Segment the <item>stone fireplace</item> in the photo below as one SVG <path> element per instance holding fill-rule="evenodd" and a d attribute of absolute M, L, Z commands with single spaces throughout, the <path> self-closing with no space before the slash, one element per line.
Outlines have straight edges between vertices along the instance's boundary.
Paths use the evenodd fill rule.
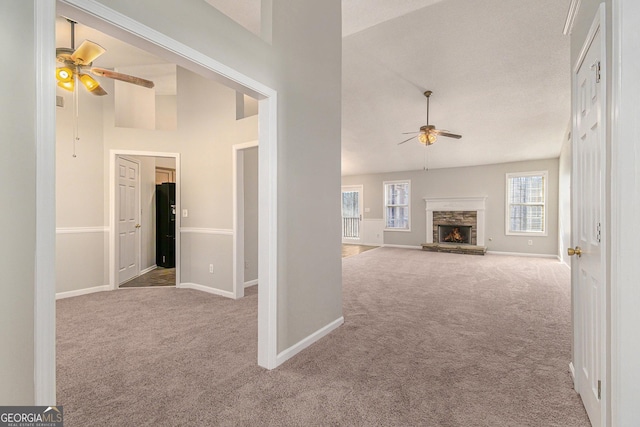
<path fill-rule="evenodd" d="M 482 247 L 485 252 L 485 205 L 486 197 L 469 197 L 467 198 L 425 198 L 426 206 L 426 242 L 425 246 L 429 247 L 455 245 L 458 249 L 468 245 L 470 249 L 474 247 Z"/>

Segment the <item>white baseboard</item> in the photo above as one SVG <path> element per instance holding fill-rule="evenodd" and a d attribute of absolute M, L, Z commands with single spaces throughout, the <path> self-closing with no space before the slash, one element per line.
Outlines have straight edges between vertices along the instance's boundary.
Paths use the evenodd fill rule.
<path fill-rule="evenodd" d="M 575 386 L 575 370 L 574 366 L 572 362 L 570 362 L 569 365 L 570 372 L 572 380 Z"/>
<path fill-rule="evenodd" d="M 422 249 L 422 246 L 403 245 L 388 244 L 384 244 L 381 246 L 386 247 L 396 248 L 411 249 Z"/>
<path fill-rule="evenodd" d="M 56 300 L 73 297 L 104 291 L 110 291 L 112 288 L 108 285 L 99 286 L 71 291 L 56 293 Z"/>
<path fill-rule="evenodd" d="M 510 252 L 488 251 L 487 250 L 486 254 L 496 255 L 511 256 L 527 257 L 546 258 L 557 258 L 557 255 L 549 254 L 540 254 L 528 253 Z"/>
<path fill-rule="evenodd" d="M 258 279 L 253 280 L 249 281 L 248 281 L 244 283 L 244 288 L 246 288 L 257 285 L 258 283 Z"/>
<path fill-rule="evenodd" d="M 324 327 L 303 339 L 287 349 L 279 353 L 276 358 L 276 366 L 280 365 L 303 350 L 330 333 L 344 323 L 344 317 L 341 317 L 330 323 Z"/>
<path fill-rule="evenodd" d="M 140 275 L 142 275 L 154 270 L 157 269 L 157 265 L 154 265 L 152 266 L 140 271 Z"/>
<path fill-rule="evenodd" d="M 233 292 L 226 291 L 208 287 L 203 285 L 192 283 L 182 283 L 178 285 L 177 284 L 177 288 L 187 289 L 191 289 L 200 291 L 216 295 L 221 296 L 232 299 L 234 299 L 234 295 Z"/>

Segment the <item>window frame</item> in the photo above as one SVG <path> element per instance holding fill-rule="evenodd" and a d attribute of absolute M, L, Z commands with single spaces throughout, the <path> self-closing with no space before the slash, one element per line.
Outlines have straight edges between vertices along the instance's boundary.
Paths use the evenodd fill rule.
<path fill-rule="evenodd" d="M 412 195 L 411 190 L 411 180 L 407 179 L 403 180 L 383 181 L 383 209 L 384 231 L 399 232 L 411 232 L 411 199 Z M 407 220 L 407 228 L 388 227 L 387 218 L 387 207 L 395 207 L 401 207 L 406 206 L 408 211 Z M 400 205 L 396 204 L 392 205 L 388 204 L 387 191 L 388 186 L 393 184 L 407 184 L 408 199 L 406 205 Z"/>
<path fill-rule="evenodd" d="M 506 173 L 505 177 L 505 234 L 511 236 L 539 236 L 543 237 L 548 235 L 548 189 L 549 185 L 548 178 L 548 170 L 542 171 L 519 172 L 513 173 Z M 509 192 L 510 188 L 510 179 L 522 177 L 530 177 L 533 176 L 541 176 L 543 179 L 543 199 L 542 203 L 514 204 L 510 203 L 510 196 Z M 543 213 L 543 231 L 510 231 L 510 207 L 513 205 L 524 205 L 537 206 L 542 205 Z"/>

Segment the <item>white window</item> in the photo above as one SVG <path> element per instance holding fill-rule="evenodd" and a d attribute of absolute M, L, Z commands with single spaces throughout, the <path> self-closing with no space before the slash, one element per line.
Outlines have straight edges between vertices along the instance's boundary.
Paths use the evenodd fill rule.
<path fill-rule="evenodd" d="M 388 181 L 384 182 L 384 198 L 385 204 L 384 209 L 385 229 L 395 231 L 410 231 L 410 180 L 402 181 Z"/>
<path fill-rule="evenodd" d="M 506 235 L 547 235 L 546 218 L 546 210 L 547 188 L 548 174 L 546 170 L 539 172 L 513 173 L 506 174 Z"/>

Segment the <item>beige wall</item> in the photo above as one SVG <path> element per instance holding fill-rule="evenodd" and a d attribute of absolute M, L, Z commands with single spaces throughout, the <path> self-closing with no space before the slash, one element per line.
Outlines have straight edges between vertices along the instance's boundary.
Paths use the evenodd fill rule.
<path fill-rule="evenodd" d="M 244 254 L 246 266 L 244 280 L 246 282 L 258 279 L 258 147 L 243 150 L 244 168 L 243 166 L 244 175 L 243 179 L 244 185 Z"/>
<path fill-rule="evenodd" d="M 227 230 L 232 230 L 232 197 L 231 193 L 232 171 L 231 144 L 245 141 L 237 138 L 257 139 L 257 116 L 239 121 L 235 119 L 235 91 L 189 71 L 178 67 L 178 130 L 170 131 L 115 127 L 115 102 L 113 96 L 95 97 L 81 93 L 80 105 L 81 141 L 77 149 L 77 157 L 72 157 L 72 106 L 70 93 L 60 89 L 58 94 L 65 97 L 65 107 L 58 109 L 58 144 L 57 173 L 60 178 L 57 190 L 58 226 L 71 228 L 84 227 L 106 227 L 109 223 L 109 150 L 135 150 L 153 152 L 181 152 L 181 200 L 183 209 L 188 209 L 190 216 L 181 219 L 181 226 L 189 228 Z M 108 233 L 101 237 L 92 231 L 88 233 L 58 234 L 57 292 L 77 290 L 108 284 Z M 225 235 L 182 233 L 181 283 L 192 283 L 231 292 L 232 288 L 232 236 Z M 155 157 L 140 156 L 142 247 L 140 267 L 144 269 L 155 265 Z M 106 80 L 102 84 L 109 93 L 115 94 L 113 82 Z M 105 259 L 100 270 L 96 259 L 99 253 Z M 214 274 L 209 273 L 209 264 L 214 264 Z"/>
<path fill-rule="evenodd" d="M 541 160 L 458 168 L 436 169 L 425 171 L 414 171 L 342 177 L 342 185 L 364 185 L 364 206 L 371 210 L 363 215 L 365 219 L 383 219 L 383 181 L 411 179 L 411 232 L 391 231 L 384 231 L 384 244 L 416 246 L 426 242 L 426 207 L 424 198 L 450 197 L 486 197 L 485 245 L 492 251 L 554 255 L 558 254 L 558 159 Z M 506 173 L 536 171 L 548 171 L 549 175 L 547 209 L 547 236 L 506 236 L 505 231 L 505 203 Z M 528 240 L 532 240 L 534 245 L 528 246 Z"/>
<path fill-rule="evenodd" d="M 2 211 L 3 228 L 0 249 L 0 269 L 2 276 L 0 287 L 0 342 L 2 346 L 0 353 L 0 405 L 34 405 L 34 281 L 36 240 L 35 229 L 36 176 L 35 127 L 35 86 L 36 82 L 34 60 L 34 1 L 9 0 L 2 2 L 0 9 L 0 48 L 6 57 L 21 58 L 19 67 L 4 66 L 0 67 L 0 138 L 2 149 L 0 160 L 0 176 L 3 183 L 0 187 L 0 197 L 6 206 Z"/>

